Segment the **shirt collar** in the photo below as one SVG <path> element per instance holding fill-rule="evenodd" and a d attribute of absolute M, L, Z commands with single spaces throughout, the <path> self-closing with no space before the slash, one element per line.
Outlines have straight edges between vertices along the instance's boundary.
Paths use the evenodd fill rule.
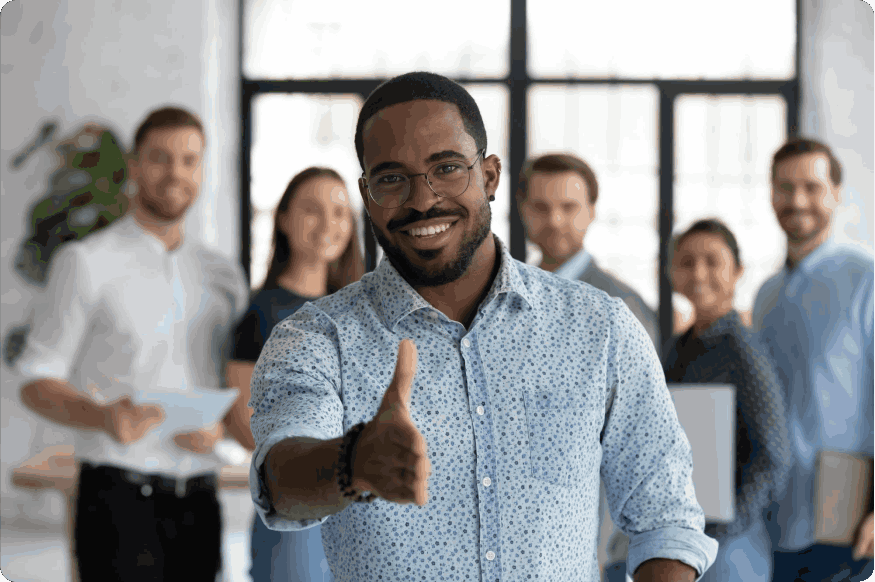
<path fill-rule="evenodd" d="M 698 336 L 701 341 L 706 343 L 710 340 L 720 339 L 725 335 L 743 326 L 741 319 L 736 310 L 732 309 L 726 314 L 717 320 Z"/>
<path fill-rule="evenodd" d="M 579 280 L 580 278 L 590 265 L 592 261 L 592 257 L 585 249 L 581 249 L 557 268 L 554 272 L 555 275 L 571 280 Z"/>
<path fill-rule="evenodd" d="M 394 330 L 399 321 L 408 315 L 420 309 L 434 309 L 398 272 L 385 255 L 374 272 L 374 287 L 378 297 L 378 310 L 385 324 L 390 330 Z M 492 285 L 483 302 L 484 305 L 488 304 L 498 295 L 504 293 L 519 295 L 529 307 L 533 306 L 532 298 L 519 271 L 518 261 L 512 258 L 508 249 L 494 234 L 501 265 Z"/>
<path fill-rule="evenodd" d="M 160 254 L 174 254 L 186 249 L 189 244 L 188 237 L 184 233 L 180 245 L 171 251 L 168 251 L 161 241 L 153 235 L 145 230 L 134 218 L 130 213 L 117 220 L 118 224 L 119 232 L 124 239 L 135 245 L 142 245 L 146 246 L 151 250 Z"/>
<path fill-rule="evenodd" d="M 785 259 L 784 272 L 791 275 L 797 272 L 809 275 L 815 270 L 822 260 L 832 255 L 833 251 L 837 248 L 838 244 L 834 236 L 831 236 L 817 247 L 797 264 L 796 268 L 792 270 L 790 268 L 789 258 Z"/>

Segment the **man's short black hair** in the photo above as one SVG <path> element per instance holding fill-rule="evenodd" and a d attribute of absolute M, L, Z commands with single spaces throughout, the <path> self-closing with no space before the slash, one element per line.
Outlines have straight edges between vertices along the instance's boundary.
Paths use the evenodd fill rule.
<path fill-rule="evenodd" d="M 460 113 L 466 131 L 474 138 L 477 150 L 486 150 L 487 140 L 485 128 L 478 106 L 470 94 L 459 84 L 443 76 L 426 72 L 413 72 L 396 77 L 385 82 L 372 92 L 362 107 L 357 124 L 355 136 L 355 145 L 358 159 L 364 171 L 363 150 L 363 127 L 370 118 L 381 110 L 400 103 L 418 100 L 437 100 L 456 105 Z"/>

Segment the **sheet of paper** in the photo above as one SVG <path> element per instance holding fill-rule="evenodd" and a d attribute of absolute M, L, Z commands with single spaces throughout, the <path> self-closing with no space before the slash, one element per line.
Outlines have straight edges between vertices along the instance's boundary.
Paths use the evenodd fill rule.
<path fill-rule="evenodd" d="M 235 401 L 239 393 L 239 389 L 219 389 L 195 387 L 184 391 L 158 390 L 142 391 L 137 394 L 136 403 L 141 404 L 158 404 L 164 411 L 166 419 L 154 430 L 163 436 L 167 436 L 183 432 L 187 432 L 210 426 L 222 420 Z"/>
<path fill-rule="evenodd" d="M 730 385 L 704 384 L 668 384 L 675 406 L 679 422 L 685 431 L 691 446 L 693 461 L 693 478 L 697 499 L 703 510 L 707 520 L 719 523 L 729 523 L 735 518 L 735 470 L 736 454 L 735 431 L 735 388 Z"/>

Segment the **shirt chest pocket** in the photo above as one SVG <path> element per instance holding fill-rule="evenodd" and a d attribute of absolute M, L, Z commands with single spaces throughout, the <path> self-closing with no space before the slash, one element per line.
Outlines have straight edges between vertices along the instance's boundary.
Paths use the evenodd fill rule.
<path fill-rule="evenodd" d="M 583 484 L 584 478 L 589 472 L 598 471 L 600 463 L 600 448 L 599 437 L 604 419 L 604 411 L 585 402 L 574 392 L 544 390 L 525 393 L 525 402 L 531 470 L 534 478 L 565 487 L 575 487 Z"/>

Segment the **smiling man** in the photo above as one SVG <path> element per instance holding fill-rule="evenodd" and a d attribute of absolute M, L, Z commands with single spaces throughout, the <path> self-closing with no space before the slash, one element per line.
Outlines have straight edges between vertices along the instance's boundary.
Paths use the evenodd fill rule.
<path fill-rule="evenodd" d="M 64 248 L 53 262 L 43 308 L 39 309 L 19 365 L 26 384 L 21 390 L 23 403 L 39 415 L 75 429 L 75 454 L 80 464 L 75 511 L 74 550 L 80 580 L 115 580 L 214 581 L 221 566 L 221 510 L 218 497 L 219 458 L 209 453 L 223 432 L 221 425 L 165 439 L 156 429 L 165 413 L 156 404 L 137 404 L 143 394 L 154 390 L 183 391 L 196 386 L 216 387 L 224 385 L 222 370 L 231 345 L 233 326 L 246 308 L 247 290 L 241 268 L 184 234 L 184 218 L 196 200 L 202 183 L 205 136 L 200 119 L 183 109 L 168 107 L 151 112 L 137 130 L 128 167 L 130 183 L 137 188 L 130 213 L 99 232 Z"/>
<path fill-rule="evenodd" d="M 582 281 L 604 291 L 613 297 L 621 298 L 644 327 L 654 344 L 658 343 L 658 322 L 655 314 L 637 292 L 601 267 L 584 246 L 586 234 L 596 217 L 596 204 L 599 194 L 599 185 L 594 172 L 585 161 L 571 154 L 562 153 L 540 156 L 527 162 L 521 174 L 516 200 L 527 236 L 542 252 L 540 267 L 564 278 Z"/>
<path fill-rule="evenodd" d="M 490 231 L 490 204 L 500 180 L 501 160 L 487 153 L 486 135 L 477 105 L 461 86 L 436 74 L 410 73 L 384 83 L 368 98 L 359 116 L 355 144 L 363 172 L 359 186 L 372 226 L 387 256 L 374 272 L 335 294 L 309 304 L 276 327 L 260 356 L 252 381 L 253 432 L 257 444 L 252 467 L 253 498 L 263 519 L 274 529 L 301 529 L 321 522 L 327 558 L 337 581 L 404 580 L 597 580 L 596 539 L 599 478 L 605 481 L 613 516 L 630 536 L 629 567 L 639 581 L 693 581 L 713 562 L 717 544 L 703 534 L 704 517 L 692 491 L 690 449 L 674 411 L 654 349 L 642 327 L 619 299 L 516 261 Z"/>
<path fill-rule="evenodd" d="M 801 137 L 788 142 L 775 153 L 772 162 L 772 204 L 778 221 L 787 238 L 787 258 L 782 269 L 762 285 L 756 300 L 752 320 L 773 360 L 788 401 L 790 439 L 795 453 L 786 491 L 778 492 L 772 515 L 775 581 L 867 580 L 873 571 L 873 515 L 870 504 L 855 517 L 860 522 L 852 548 L 816 543 L 815 481 L 818 454 L 833 451 L 873 459 L 873 324 L 873 257 L 857 247 L 836 242 L 832 229 L 833 215 L 841 200 L 842 167 L 827 145 Z"/>

